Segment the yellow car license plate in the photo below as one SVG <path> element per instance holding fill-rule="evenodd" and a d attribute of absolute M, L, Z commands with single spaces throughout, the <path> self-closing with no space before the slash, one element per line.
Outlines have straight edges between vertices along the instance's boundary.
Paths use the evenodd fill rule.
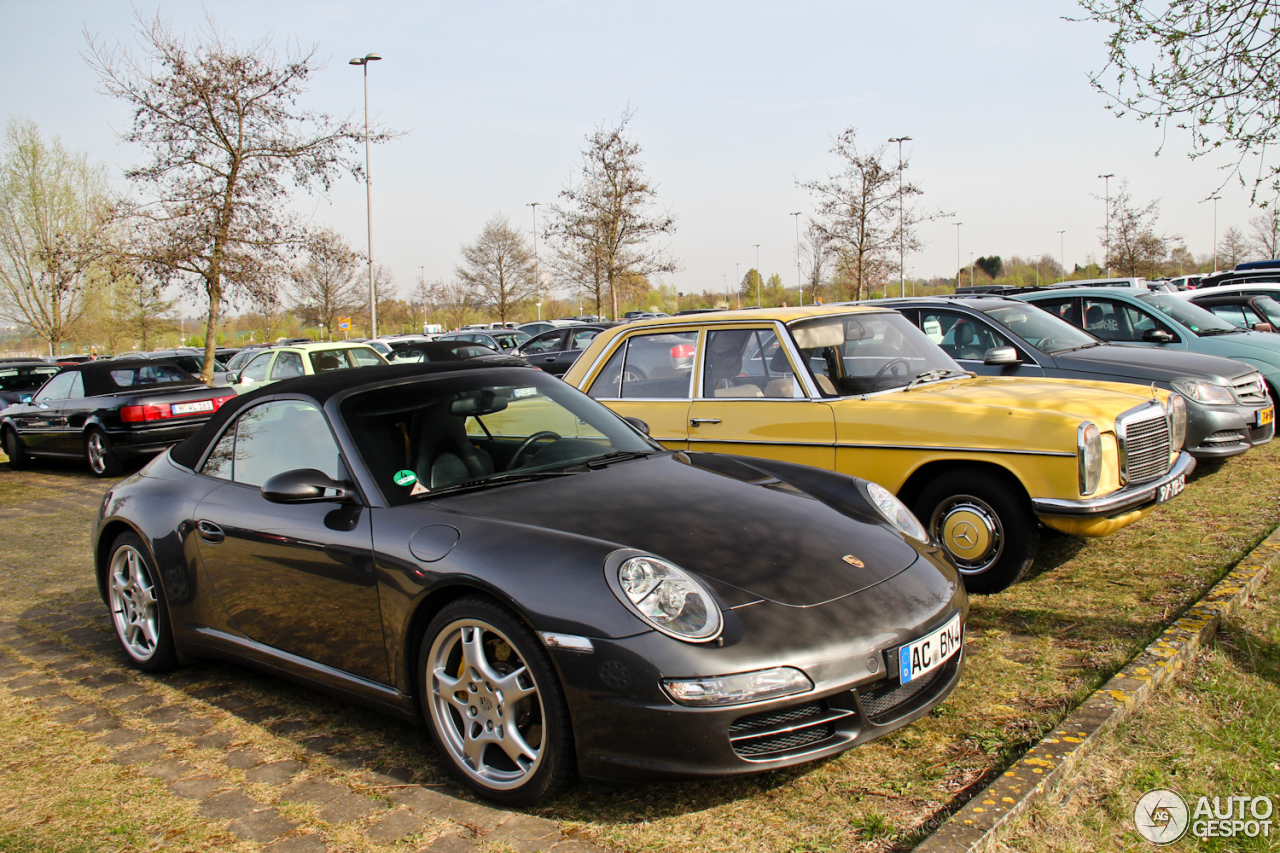
<path fill-rule="evenodd" d="M 1274 420 L 1274 407 L 1271 407 L 1257 412 L 1257 427 L 1265 426 Z"/>

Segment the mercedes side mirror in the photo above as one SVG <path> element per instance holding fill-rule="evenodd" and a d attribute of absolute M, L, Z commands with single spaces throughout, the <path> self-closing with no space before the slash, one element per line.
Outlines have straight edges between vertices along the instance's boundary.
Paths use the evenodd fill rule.
<path fill-rule="evenodd" d="M 1168 343 L 1172 341 L 1173 337 L 1169 332 L 1159 329 L 1148 329 L 1142 333 L 1142 341 L 1156 343 Z"/>
<path fill-rule="evenodd" d="M 317 469 L 295 469 L 278 474 L 268 479 L 261 488 L 264 498 L 275 503 L 302 503 L 328 501 L 351 502 L 355 500 L 355 492 L 350 482 L 332 479 Z"/>
<path fill-rule="evenodd" d="M 1004 346 L 988 349 L 984 355 L 983 361 L 984 365 L 1009 365 L 1022 363 L 1015 348 L 1011 346 Z"/>
<path fill-rule="evenodd" d="M 1268 322 L 1260 322 L 1252 325 L 1252 329 L 1255 331 L 1264 332 L 1275 332 L 1274 326 Z"/>

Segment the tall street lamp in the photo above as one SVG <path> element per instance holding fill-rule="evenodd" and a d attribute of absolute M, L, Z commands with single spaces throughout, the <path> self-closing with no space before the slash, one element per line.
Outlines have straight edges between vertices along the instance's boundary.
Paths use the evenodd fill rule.
<path fill-rule="evenodd" d="M 526 203 L 526 206 L 531 206 L 533 219 L 533 234 L 535 257 L 535 296 L 538 300 L 539 310 L 539 321 L 540 317 L 541 294 L 540 289 L 541 285 L 538 253 L 536 207 L 541 203 L 539 202 Z"/>
<path fill-rule="evenodd" d="M 762 276 L 760 271 L 759 256 L 759 249 L 761 244 L 754 244 L 756 251 L 757 292 L 757 308 L 761 307 L 761 282 Z"/>
<path fill-rule="evenodd" d="M 1114 173 L 1110 173 L 1097 176 L 1105 181 L 1106 204 L 1104 221 L 1104 225 L 1106 237 L 1106 242 L 1104 246 L 1104 258 L 1106 262 L 1107 278 L 1111 278 L 1111 270 L 1109 262 L 1110 243 L 1109 232 L 1110 214 L 1109 191 L 1109 179 L 1115 176 Z"/>
<path fill-rule="evenodd" d="M 741 291 L 740 262 L 735 262 L 735 289 L 737 292 L 737 307 L 741 309 Z"/>
<path fill-rule="evenodd" d="M 1213 201 L 1213 223 L 1213 270 L 1215 273 L 1218 269 L 1217 218 L 1217 203 L 1221 196 L 1215 194 L 1208 199 Z"/>
<path fill-rule="evenodd" d="M 382 59 L 379 54 L 371 52 L 362 57 L 350 59 L 349 64 L 363 67 L 364 85 L 364 98 L 367 206 L 369 296 L 371 319 L 371 337 L 377 338 L 376 299 L 374 281 L 374 265 L 372 245 L 372 222 L 371 189 L 368 104 L 368 63 Z"/>
<path fill-rule="evenodd" d="M 789 214 L 795 217 L 796 233 L 796 261 L 799 304 L 803 307 L 803 284 L 801 276 L 800 249 L 800 241 L 798 221 L 802 212 L 799 211 Z"/>
<path fill-rule="evenodd" d="M 960 235 L 960 226 L 964 223 L 960 222 L 954 223 L 957 230 L 957 260 L 956 265 L 957 269 L 956 282 L 957 291 L 960 286 L 961 264 Z"/>
<path fill-rule="evenodd" d="M 897 142 L 899 157 L 898 161 L 899 181 L 899 226 L 900 248 L 900 296 L 905 297 L 905 242 L 904 219 L 903 170 L 902 143 L 906 141 L 912 141 L 912 137 L 907 136 L 888 139 L 892 143 Z"/>
<path fill-rule="evenodd" d="M 1064 248 L 1065 244 L 1064 239 L 1065 230 L 1059 230 L 1058 232 L 1060 236 L 1060 256 L 1062 264 L 1062 270 L 1063 274 L 1062 281 L 1065 281 L 1066 276 L 1065 259 L 1065 252 Z"/>

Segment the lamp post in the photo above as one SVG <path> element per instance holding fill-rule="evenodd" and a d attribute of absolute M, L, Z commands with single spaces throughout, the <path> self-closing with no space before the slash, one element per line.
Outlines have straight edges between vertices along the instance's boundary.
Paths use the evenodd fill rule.
<path fill-rule="evenodd" d="M 961 265 L 960 232 L 960 226 L 964 223 L 959 222 L 954 223 L 957 230 L 957 268 L 956 285 L 957 291 L 960 285 Z"/>
<path fill-rule="evenodd" d="M 1218 269 L 1217 220 L 1217 203 L 1221 196 L 1215 194 L 1209 198 L 1213 201 L 1213 220 L 1214 224 L 1213 229 L 1213 270 L 1215 273 Z"/>
<path fill-rule="evenodd" d="M 727 310 L 730 306 L 729 292 L 727 286 L 727 273 L 722 275 L 722 286 L 725 291 L 726 299 L 726 308 Z"/>
<path fill-rule="evenodd" d="M 365 146 L 366 152 L 366 179 L 367 201 L 369 298 L 371 318 L 371 337 L 377 338 L 376 299 L 374 281 L 374 265 L 372 245 L 372 224 L 371 183 L 369 147 L 368 92 L 368 63 L 382 59 L 379 54 L 371 52 L 360 58 L 354 58 L 349 61 L 350 65 L 362 66 L 364 79 Z"/>
<path fill-rule="evenodd" d="M 419 265 L 420 274 L 419 279 L 423 293 L 423 301 L 421 306 L 423 311 L 423 319 L 422 324 L 423 328 L 422 333 L 425 334 L 426 308 L 426 300 L 425 269 L 425 265 Z"/>
<path fill-rule="evenodd" d="M 1106 262 L 1107 278 L 1111 278 L 1111 270 L 1109 262 L 1110 241 L 1109 236 L 1110 211 L 1109 196 L 1109 179 L 1115 176 L 1113 172 L 1097 176 L 1105 180 L 1105 193 L 1106 203 L 1104 222 L 1105 233 L 1104 258 Z"/>
<path fill-rule="evenodd" d="M 905 136 L 888 139 L 892 143 L 897 142 L 899 157 L 898 161 L 899 181 L 899 227 L 900 249 L 900 296 L 905 297 L 905 249 L 903 175 L 902 143 L 906 141 L 912 141 L 912 137 Z"/>
<path fill-rule="evenodd" d="M 1062 281 L 1065 281 L 1066 276 L 1065 259 L 1065 253 L 1064 248 L 1065 244 L 1064 239 L 1065 230 L 1059 230 L 1058 232 L 1060 236 L 1060 256 L 1062 264 L 1062 270 L 1063 274 Z"/>
<path fill-rule="evenodd" d="M 756 251 L 756 264 L 755 268 L 757 273 L 757 308 L 761 307 L 761 282 L 762 276 L 760 272 L 759 257 L 759 249 L 761 244 L 754 244 Z"/>
<path fill-rule="evenodd" d="M 735 289 L 737 292 L 737 307 L 741 309 L 741 290 L 740 266 L 740 262 L 735 262 Z"/>
<path fill-rule="evenodd" d="M 541 202 L 535 202 L 525 204 L 531 207 L 533 219 L 533 233 L 535 257 L 535 296 L 540 299 L 540 274 L 538 252 L 536 208 Z M 540 308 L 541 302 L 539 301 L 539 319 L 540 321 Z"/>
<path fill-rule="evenodd" d="M 796 261 L 799 304 L 803 307 L 803 284 L 801 276 L 800 247 L 799 225 L 798 227 L 799 217 L 802 212 L 798 211 L 790 214 L 795 217 L 796 233 Z"/>

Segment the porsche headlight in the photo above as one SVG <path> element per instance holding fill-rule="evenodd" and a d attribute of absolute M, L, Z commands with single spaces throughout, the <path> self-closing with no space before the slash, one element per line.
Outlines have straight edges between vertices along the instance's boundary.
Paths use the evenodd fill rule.
<path fill-rule="evenodd" d="M 773 669 L 730 675 L 690 679 L 663 679 L 663 686 L 677 703 L 689 706 L 720 706 L 750 703 L 810 691 L 814 686 L 810 679 L 800 670 L 790 667 L 778 667 Z"/>
<path fill-rule="evenodd" d="M 1179 393 L 1189 399 L 1201 403 L 1211 405 L 1232 405 L 1235 401 L 1231 392 L 1228 388 L 1204 380 L 1191 378 L 1179 378 L 1171 382 L 1172 387 Z"/>
<path fill-rule="evenodd" d="M 661 632 L 681 640 L 703 642 L 714 639 L 720 632 L 723 624 L 720 610 L 706 588 L 685 571 L 667 561 L 655 557 L 639 556 L 627 560 L 618 568 L 618 581 L 624 596 L 624 603 L 642 619 Z"/>
<path fill-rule="evenodd" d="M 868 496 L 882 516 L 902 533 L 923 543 L 929 543 L 928 535 L 921 523 L 906 505 L 886 489 L 875 482 L 867 482 Z"/>
<path fill-rule="evenodd" d="M 1092 494 L 1098 487 L 1102 466 L 1101 435 L 1099 428 L 1091 422 L 1082 422 L 1078 429 L 1078 446 L 1077 450 L 1080 492 L 1084 496 Z"/>
<path fill-rule="evenodd" d="M 1181 396 L 1174 394 L 1169 397 L 1167 404 L 1167 409 L 1170 421 L 1171 443 L 1171 449 L 1180 450 L 1184 447 L 1186 437 L 1187 415 L 1186 402 Z"/>

